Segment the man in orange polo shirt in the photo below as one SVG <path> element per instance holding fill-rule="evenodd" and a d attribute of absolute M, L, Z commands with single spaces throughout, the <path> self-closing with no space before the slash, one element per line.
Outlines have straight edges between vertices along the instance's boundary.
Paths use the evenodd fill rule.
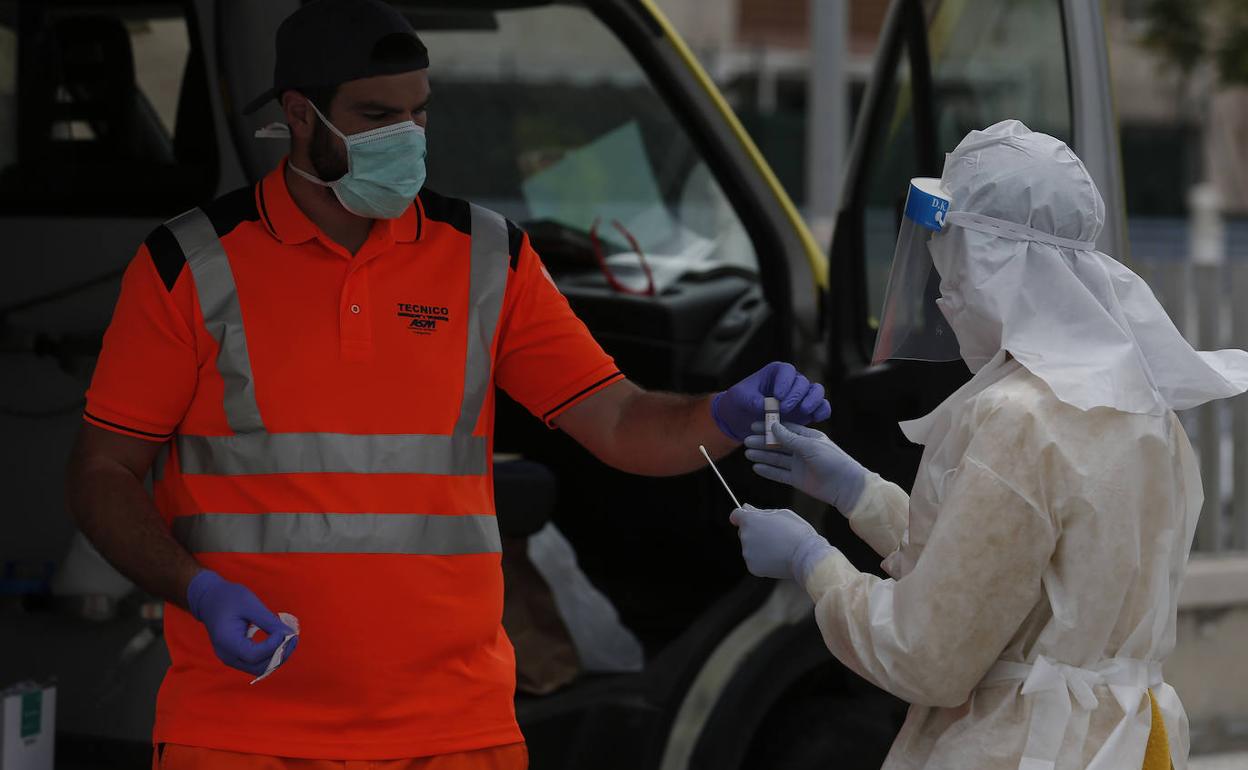
<path fill-rule="evenodd" d="M 129 267 L 97 367 L 70 471 L 70 505 L 82 530 L 120 571 L 168 603 L 166 635 L 173 663 L 159 691 L 154 739 L 161 768 L 330 768 L 361 760 L 392 768 L 524 768 L 528 760 L 513 710 L 514 655 L 501 626 L 503 591 L 490 462 L 496 384 L 551 426 L 565 431 L 607 464 L 633 473 L 663 475 L 693 471 L 699 442 L 720 456 L 734 449 L 761 415 L 764 397 L 778 397 L 785 421 L 804 423 L 829 416 L 822 390 L 786 364 L 774 363 L 726 391 L 702 397 L 645 392 L 627 380 L 571 311 L 521 230 L 491 211 L 423 189 L 428 53 L 402 15 L 378 0 L 315 0 L 287 19 L 278 31 L 274 88 L 250 107 L 279 98 L 291 136 L 291 155 L 260 182 L 169 220 L 148 237 Z M 150 496 L 141 483 L 150 470 L 155 482 Z"/>

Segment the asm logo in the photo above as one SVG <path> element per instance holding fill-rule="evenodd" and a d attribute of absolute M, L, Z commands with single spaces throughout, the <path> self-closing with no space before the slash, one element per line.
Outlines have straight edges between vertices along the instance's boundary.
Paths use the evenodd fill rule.
<path fill-rule="evenodd" d="M 414 333 L 425 336 L 431 335 L 438 330 L 441 323 L 450 323 L 448 307 L 403 303 L 397 303 L 397 316 L 405 320 L 408 329 Z"/>

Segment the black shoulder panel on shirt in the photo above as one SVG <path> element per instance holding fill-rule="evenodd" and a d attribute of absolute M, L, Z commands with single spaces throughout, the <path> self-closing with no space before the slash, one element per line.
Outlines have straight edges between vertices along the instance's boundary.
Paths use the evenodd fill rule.
<path fill-rule="evenodd" d="M 255 201 L 255 187 L 247 186 L 226 194 L 201 208 L 211 222 L 218 237 L 223 237 L 244 221 L 258 221 L 260 217 Z M 162 224 L 150 233 L 145 242 L 157 271 L 167 289 L 171 292 L 186 263 L 186 256 L 177 240 L 167 226 Z"/>
<path fill-rule="evenodd" d="M 168 291 L 172 291 L 174 286 L 186 263 L 185 255 L 176 239 L 166 226 L 162 224 L 150 233 L 145 242 L 155 267 Z"/>
<path fill-rule="evenodd" d="M 254 186 L 246 186 L 220 197 L 203 207 L 203 211 L 207 215 L 219 237 L 224 237 L 235 229 L 244 221 L 259 221 L 260 215 L 256 202 Z"/>
<path fill-rule="evenodd" d="M 422 188 L 418 196 L 426 216 L 429 220 L 447 223 L 464 234 L 471 235 L 471 215 L 468 202 L 461 199 L 447 197 L 427 188 Z"/>
<path fill-rule="evenodd" d="M 510 220 L 506 220 L 508 233 L 508 248 L 510 259 L 510 269 L 514 271 L 517 267 L 519 257 L 525 233 L 522 229 Z"/>

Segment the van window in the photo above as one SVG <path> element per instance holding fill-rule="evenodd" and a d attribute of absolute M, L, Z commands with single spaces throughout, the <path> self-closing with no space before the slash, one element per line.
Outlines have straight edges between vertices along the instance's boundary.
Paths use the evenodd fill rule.
<path fill-rule="evenodd" d="M 1070 142 L 1073 130 L 1063 16 L 1060 0 L 921 0 L 922 15 L 907 15 L 902 24 L 924 23 L 925 35 L 902 34 L 906 42 L 899 50 L 877 112 L 871 117 L 872 151 L 857 181 L 856 210 L 849 211 L 848 226 L 861 234 L 864 283 L 862 346 L 864 358 L 870 355 L 884 296 L 908 181 L 913 176 L 940 175 L 940 160 L 969 132 L 1008 118 L 1018 118 L 1031 128 Z"/>
<path fill-rule="evenodd" d="M 866 181 L 862 219 L 862 227 L 866 288 L 871 315 L 869 322 L 872 340 L 885 293 L 893 259 L 900 218 L 904 205 L 909 179 L 915 176 L 919 163 L 916 153 L 916 136 L 913 103 L 914 90 L 909 57 L 903 49 L 900 55 L 884 101 L 886 107 L 883 123 L 885 128 L 875 149 L 873 168 Z"/>
<path fill-rule="evenodd" d="M 752 240 L 699 150 L 631 54 L 600 19 L 586 9 L 555 5 L 510 10 L 412 13 L 412 20 L 430 51 L 433 97 L 428 126 L 430 188 L 479 202 L 526 226 L 555 272 L 559 244 L 582 243 L 593 229 L 613 273 L 633 289 L 645 285 L 634 250 L 645 254 L 659 292 L 687 267 L 756 272 L 758 263 Z"/>
<path fill-rule="evenodd" d="M 938 148 L 941 153 L 951 150 L 969 131 L 987 126 L 1006 118 L 1017 118 L 1033 130 L 1047 133 L 1069 143 L 1072 138 L 1071 102 L 1061 0 L 957 0 L 925 0 L 928 23 L 928 49 L 930 54 Z"/>
<path fill-rule="evenodd" d="M 217 150 L 205 71 L 198 43 L 191 38 L 186 6 L 179 2 L 84 3 L 0 0 L 0 204 L 6 213 L 74 215 L 170 215 L 213 195 L 217 171 Z"/>

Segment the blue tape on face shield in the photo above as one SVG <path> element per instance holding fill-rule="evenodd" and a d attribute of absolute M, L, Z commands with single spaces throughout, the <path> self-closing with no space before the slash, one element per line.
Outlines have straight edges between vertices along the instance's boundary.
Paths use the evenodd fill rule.
<path fill-rule="evenodd" d="M 337 180 L 326 182 L 290 163 L 291 170 L 313 183 L 330 188 L 345 209 L 358 216 L 375 219 L 393 219 L 402 215 L 421 189 L 426 177 L 426 139 L 424 129 L 412 121 L 404 121 L 368 131 L 346 135 L 330 123 L 314 104 L 309 102 L 320 120 L 344 142 L 347 150 L 348 172 Z"/>
<path fill-rule="evenodd" d="M 960 358 L 958 341 L 935 302 L 940 296 L 940 276 L 934 267 L 928 245 L 932 235 L 944 229 L 951 202 L 949 194 L 935 178 L 914 178 L 910 183 L 885 297 L 872 363 L 877 364 L 890 359 L 903 359 L 929 361 L 952 361 Z"/>

